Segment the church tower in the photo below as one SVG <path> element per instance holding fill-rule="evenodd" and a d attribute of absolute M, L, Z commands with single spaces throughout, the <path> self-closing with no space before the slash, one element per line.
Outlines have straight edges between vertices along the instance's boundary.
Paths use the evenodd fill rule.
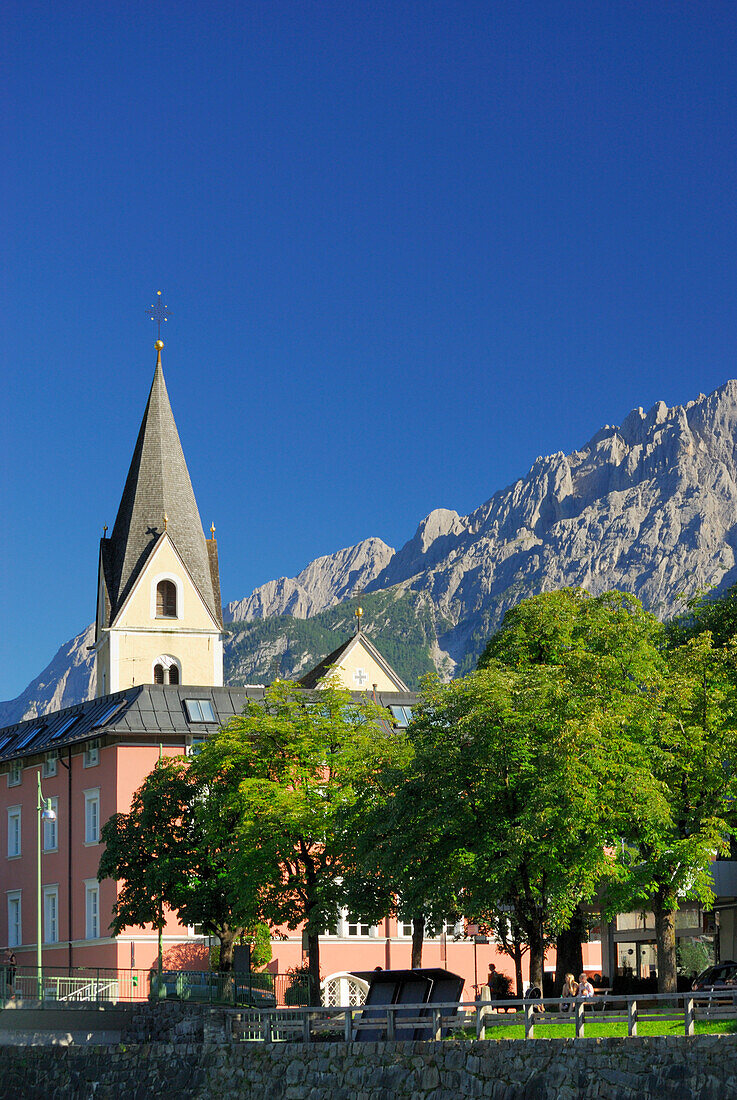
<path fill-rule="evenodd" d="M 161 359 L 163 344 L 159 339 L 153 381 L 112 534 L 101 539 L 96 624 L 96 695 L 101 696 L 135 685 L 156 683 L 219 686 L 223 683 L 223 632 L 217 550 L 213 526 L 209 540 L 205 537 L 164 380 Z"/>

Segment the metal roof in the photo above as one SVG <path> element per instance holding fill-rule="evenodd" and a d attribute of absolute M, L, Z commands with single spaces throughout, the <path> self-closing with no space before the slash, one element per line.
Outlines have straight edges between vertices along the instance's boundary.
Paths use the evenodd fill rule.
<path fill-rule="evenodd" d="M 0 763 L 37 755 L 104 736 L 154 738 L 197 736 L 214 732 L 233 717 L 242 713 L 247 699 L 262 699 L 266 688 L 262 686 L 232 687 L 213 687 L 178 685 L 140 685 L 0 729 Z M 215 717 L 215 722 L 189 721 L 184 703 L 189 699 L 209 700 Z M 388 708 L 392 705 L 414 706 L 418 697 L 412 692 L 377 692 L 376 702 Z M 353 692 L 358 698 L 366 693 Z"/>

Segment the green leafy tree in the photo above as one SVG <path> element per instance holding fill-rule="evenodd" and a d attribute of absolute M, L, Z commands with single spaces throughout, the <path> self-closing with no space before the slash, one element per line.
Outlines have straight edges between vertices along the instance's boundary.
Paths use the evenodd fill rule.
<path fill-rule="evenodd" d="M 656 718 L 644 743 L 651 767 L 646 794 L 653 810 L 632 823 L 634 827 L 623 833 L 623 857 L 627 875 L 610 895 L 610 907 L 652 908 L 655 918 L 659 989 L 666 993 L 676 989 L 677 967 L 675 926 L 680 900 L 691 897 L 708 906 L 713 900 L 710 865 L 718 852 L 728 850 L 728 838 L 735 833 L 734 801 L 737 794 L 737 697 L 735 691 L 735 652 L 733 648 L 715 649 L 708 630 L 668 652 L 667 670 L 650 705 Z"/>
<path fill-rule="evenodd" d="M 367 697 L 358 700 L 332 684 L 310 694 L 289 683 L 277 682 L 267 689 L 263 701 L 249 701 L 242 716 L 236 717 L 204 745 L 197 761 L 197 773 L 233 823 L 233 865 L 247 910 L 254 905 L 260 918 L 272 926 L 304 927 L 307 939 L 312 998 L 319 997 L 319 935 L 335 921 L 348 896 L 345 874 L 349 871 L 355 804 L 358 790 L 367 788 L 367 775 L 380 772 L 403 753 L 403 738 L 392 732 L 385 712 Z"/>
<path fill-rule="evenodd" d="M 406 733 L 396 745 L 397 750 L 382 769 L 365 772 L 356 786 L 356 796 L 351 813 L 352 849 L 347 854 L 345 875 L 346 903 L 350 910 L 375 923 L 389 913 L 412 925 L 411 966 L 415 968 L 422 966 L 422 951 L 426 935 L 439 933 L 448 917 L 458 914 L 457 902 L 452 885 L 439 868 L 417 858 L 416 839 L 406 822 L 416 820 L 417 789 L 407 782 L 411 759 L 411 734 Z"/>
<path fill-rule="evenodd" d="M 206 934 L 217 937 L 220 943 L 219 964 L 222 971 L 232 970 L 234 945 L 247 928 L 255 926 L 255 915 L 234 877 L 233 866 L 233 822 L 215 793 L 206 790 L 189 758 L 162 758 L 134 795 L 130 813 L 113 815 L 102 828 L 101 837 L 105 845 L 98 871 L 98 879 L 113 878 L 119 883 L 111 930 L 116 935 L 129 926 L 151 925 L 161 933 L 166 921 L 165 906 L 177 913 L 180 922 L 186 925 L 201 925 Z"/>
<path fill-rule="evenodd" d="M 408 811 L 399 824 L 416 852 L 416 860 L 439 885 L 442 905 L 453 897 L 466 916 L 487 924 L 505 903 L 511 907 L 514 921 L 529 946 L 531 982 L 541 984 L 544 949 L 551 935 L 567 922 L 581 897 L 592 897 L 601 878 L 612 871 L 612 860 L 605 850 L 611 827 L 609 807 L 626 802 L 627 754 L 620 743 L 621 714 L 611 715 L 587 698 L 582 705 L 561 669 L 529 668 L 514 670 L 491 662 L 486 668 L 450 685 L 428 680 L 409 733 L 415 755 L 403 784 L 401 803 Z"/>

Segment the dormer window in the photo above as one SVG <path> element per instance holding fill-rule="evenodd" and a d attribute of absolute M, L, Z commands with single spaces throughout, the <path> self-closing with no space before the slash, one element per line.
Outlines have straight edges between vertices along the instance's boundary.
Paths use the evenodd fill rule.
<path fill-rule="evenodd" d="M 177 618 L 177 593 L 176 586 L 172 580 L 162 580 L 157 584 L 156 595 L 156 616 L 166 618 Z"/>

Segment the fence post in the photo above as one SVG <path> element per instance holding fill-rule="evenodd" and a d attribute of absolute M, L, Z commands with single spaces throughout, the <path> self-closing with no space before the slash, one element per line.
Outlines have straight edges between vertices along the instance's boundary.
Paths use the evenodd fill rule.
<path fill-rule="evenodd" d="M 628 1000 L 628 1037 L 636 1037 L 638 1030 L 638 1012 L 636 1000 Z"/>
<path fill-rule="evenodd" d="M 534 1038 L 534 1006 L 532 1002 L 527 1002 L 524 1007 L 525 1019 L 525 1039 L 529 1039 Z"/>
<path fill-rule="evenodd" d="M 387 1005 L 386 1008 L 386 1035 L 387 1041 L 393 1041 L 395 1038 L 395 1028 L 396 1018 L 393 1006 Z"/>
<path fill-rule="evenodd" d="M 693 997 L 687 997 L 684 1004 L 685 1010 L 684 1014 L 685 1020 L 685 1037 L 693 1036 L 695 1031 L 694 1024 L 695 1018 L 694 1005 L 694 1001 Z"/>
<path fill-rule="evenodd" d="M 347 1008 L 344 1017 L 344 1038 L 345 1042 L 352 1042 L 353 1020 L 353 1012 L 352 1008 Z"/>
<path fill-rule="evenodd" d="M 442 1010 L 439 1008 L 433 1008 L 433 1037 L 435 1041 L 440 1041 L 442 1038 Z"/>
<path fill-rule="evenodd" d="M 270 1012 L 265 1011 L 262 1017 L 262 1037 L 264 1042 L 272 1042 L 272 1017 Z"/>
<path fill-rule="evenodd" d="M 484 1022 L 485 1014 L 485 1010 L 479 1001 L 476 1006 L 476 1039 L 486 1039 L 486 1030 Z"/>
<path fill-rule="evenodd" d="M 585 1035 L 584 1010 L 584 1000 L 578 1000 L 575 1005 L 575 1038 L 583 1038 Z"/>
<path fill-rule="evenodd" d="M 310 1012 L 308 1008 L 303 1015 L 303 1041 L 308 1044 L 311 1040 L 311 1025 Z"/>

